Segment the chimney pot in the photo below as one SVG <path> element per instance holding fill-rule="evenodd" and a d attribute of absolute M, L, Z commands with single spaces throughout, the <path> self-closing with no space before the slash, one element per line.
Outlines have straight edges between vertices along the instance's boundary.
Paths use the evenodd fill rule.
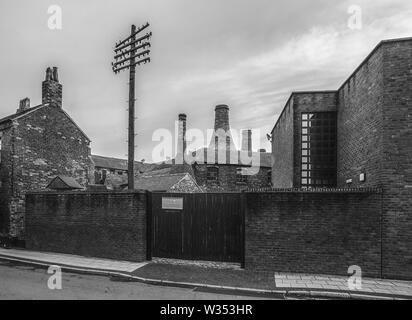
<path fill-rule="evenodd" d="M 250 130 L 244 130 L 242 133 L 242 151 L 252 152 L 252 130 L 248 129 Z"/>
<path fill-rule="evenodd" d="M 42 84 L 42 104 L 48 104 L 53 106 L 62 107 L 62 85 L 58 81 L 58 68 L 54 66 L 52 70 L 49 66 L 46 71 L 46 80 Z"/>
<path fill-rule="evenodd" d="M 223 130 L 226 132 L 230 131 L 229 118 L 229 107 L 226 105 L 217 105 L 215 109 L 215 131 L 219 130 Z"/>
<path fill-rule="evenodd" d="M 179 114 L 178 119 L 178 154 L 177 158 L 179 158 L 181 153 L 182 157 L 182 161 L 184 160 L 184 156 L 186 153 L 187 144 L 186 141 L 186 124 L 187 118 L 186 114 Z"/>
<path fill-rule="evenodd" d="M 19 107 L 17 111 L 17 113 L 23 112 L 29 109 L 30 107 L 30 100 L 29 98 L 25 98 L 21 100 L 20 99 Z"/>
<path fill-rule="evenodd" d="M 53 67 L 53 80 L 57 82 L 59 82 L 58 77 L 58 69 L 57 67 Z"/>

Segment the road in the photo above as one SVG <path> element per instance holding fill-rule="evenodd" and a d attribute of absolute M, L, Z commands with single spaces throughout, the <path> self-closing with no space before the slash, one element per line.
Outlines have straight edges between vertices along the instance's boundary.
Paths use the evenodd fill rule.
<path fill-rule="evenodd" d="M 0 300 L 7 300 L 11 299 L 24 300 L 54 300 L 79 299 L 83 300 L 98 299 L 98 300 L 109 299 L 144 300 L 161 300 L 165 299 L 178 300 L 201 300 L 205 299 L 216 300 L 228 300 L 251 299 L 251 297 L 245 297 L 204 292 L 200 292 L 193 289 L 166 287 L 149 285 L 136 282 L 127 282 L 111 279 L 105 276 L 86 275 L 63 272 L 62 279 L 62 290 L 49 290 L 47 283 L 50 276 L 45 269 L 30 266 L 18 265 L 3 261 L 0 261 Z"/>

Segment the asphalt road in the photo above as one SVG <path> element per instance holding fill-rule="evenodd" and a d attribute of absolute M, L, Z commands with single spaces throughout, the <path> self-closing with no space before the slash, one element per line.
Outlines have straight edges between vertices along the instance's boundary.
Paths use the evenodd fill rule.
<path fill-rule="evenodd" d="M 50 276 L 45 269 L 30 266 L 18 265 L 3 261 L 0 261 L 0 300 L 7 300 L 12 299 L 23 300 L 52 300 L 79 299 L 83 300 L 96 299 L 158 300 L 168 299 L 175 300 L 201 300 L 205 299 L 216 300 L 225 300 L 254 299 L 251 297 L 245 297 L 233 295 L 227 295 L 215 293 L 201 292 L 193 289 L 166 287 L 149 285 L 136 282 L 125 282 L 107 277 L 103 276 L 86 275 L 63 272 L 62 277 L 62 290 L 50 290 L 47 284 Z"/>

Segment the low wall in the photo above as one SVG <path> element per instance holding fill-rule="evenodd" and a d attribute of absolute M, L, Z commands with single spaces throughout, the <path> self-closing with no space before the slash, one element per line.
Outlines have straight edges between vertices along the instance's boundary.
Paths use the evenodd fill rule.
<path fill-rule="evenodd" d="M 140 262 L 146 260 L 146 215 L 147 201 L 146 192 L 137 192 L 95 193 L 86 192 L 54 193 L 47 192 L 41 193 L 30 193 L 26 195 L 26 249 L 33 250 L 55 252 Z"/>
<path fill-rule="evenodd" d="M 361 267 L 364 276 L 381 277 L 381 194 L 372 192 L 292 192 L 246 193 L 245 242 L 245 265 L 247 269 L 275 272 L 308 273 L 347 275 L 348 267 L 352 265 L 357 265 Z"/>

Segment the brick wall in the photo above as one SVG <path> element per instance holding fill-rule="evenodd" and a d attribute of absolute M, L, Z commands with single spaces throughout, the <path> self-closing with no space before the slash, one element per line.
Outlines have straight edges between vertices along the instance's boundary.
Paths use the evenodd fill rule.
<path fill-rule="evenodd" d="M 272 152 L 273 156 L 272 173 L 272 183 L 275 188 L 289 188 L 293 187 L 293 179 L 294 171 L 293 166 L 294 148 L 293 131 L 294 133 L 293 124 L 293 118 L 294 114 L 293 103 L 293 97 L 291 97 L 279 119 L 272 133 Z"/>
<path fill-rule="evenodd" d="M 247 176 L 247 183 L 237 183 L 237 169 L 242 167 L 241 166 L 231 165 L 217 165 L 197 164 L 195 167 L 194 173 L 196 181 L 203 190 L 207 192 L 220 192 L 224 191 L 229 192 L 241 191 L 249 189 L 262 188 L 266 188 L 270 187 L 270 182 L 268 177 L 271 170 L 271 168 L 261 167 L 258 173 L 254 175 Z M 207 181 L 207 168 L 210 166 L 217 166 L 219 169 L 219 178 L 218 182 Z"/>
<path fill-rule="evenodd" d="M 13 121 L 12 127 L 4 131 L 6 138 L 3 142 L 2 162 L 0 169 L 0 175 L 5 204 L 2 209 L 3 220 L 9 220 L 8 232 L 11 236 L 24 239 L 24 215 L 25 209 L 24 196 L 27 191 L 44 189 L 56 175 L 65 175 L 75 178 L 80 184 L 85 186 L 89 181 L 93 181 L 93 167 L 90 157 L 90 141 L 59 107 L 46 106 L 30 114 Z"/>
<path fill-rule="evenodd" d="M 27 194 L 26 203 L 26 245 L 27 249 L 80 255 L 140 262 L 146 260 L 146 218 L 147 198 L 145 192 L 92 193 L 84 192 L 57 194 L 59 193 L 33 193 Z"/>
<path fill-rule="evenodd" d="M 345 83 L 339 91 L 338 124 L 337 133 L 338 137 L 337 164 L 337 177 L 338 187 L 346 187 L 346 180 L 352 179 L 351 187 L 378 187 L 382 185 L 381 174 L 381 168 L 383 148 L 382 140 L 383 134 L 382 128 L 383 86 L 383 64 L 382 48 L 378 48 Z M 360 182 L 360 173 L 366 173 L 366 180 L 364 183 Z"/>
<path fill-rule="evenodd" d="M 12 128 L 0 128 L 1 133 L 2 137 L 2 149 L 0 153 L 0 235 L 6 236 L 9 232 L 9 202 L 10 192 L 12 184 L 11 176 L 12 162 L 13 161 L 12 154 L 11 144 L 12 138 Z"/>
<path fill-rule="evenodd" d="M 272 183 L 275 188 L 285 188 L 300 187 L 301 183 L 301 113 L 310 112 L 329 112 L 337 110 L 337 91 L 321 91 L 319 92 L 296 92 L 292 94 L 272 132 L 272 152 L 274 156 L 274 161 L 272 169 Z"/>
<path fill-rule="evenodd" d="M 269 193 L 246 193 L 247 208 L 245 229 L 246 241 L 245 261 L 246 268 L 274 272 L 287 272 L 347 275 L 348 267 L 352 265 L 359 265 L 362 269 L 365 276 L 379 277 L 381 269 L 380 243 L 381 195 L 377 193 L 359 192 L 346 193 L 330 192 L 273 192 Z"/>
<path fill-rule="evenodd" d="M 383 152 L 382 169 L 381 167 L 384 196 L 383 206 L 384 218 L 383 234 L 384 238 L 383 254 L 383 269 L 386 277 L 392 277 L 412 279 L 412 57 L 412 41 L 387 42 L 382 46 L 384 63 L 383 68 L 384 79 L 383 106 L 383 119 L 384 123 L 382 148 Z"/>

